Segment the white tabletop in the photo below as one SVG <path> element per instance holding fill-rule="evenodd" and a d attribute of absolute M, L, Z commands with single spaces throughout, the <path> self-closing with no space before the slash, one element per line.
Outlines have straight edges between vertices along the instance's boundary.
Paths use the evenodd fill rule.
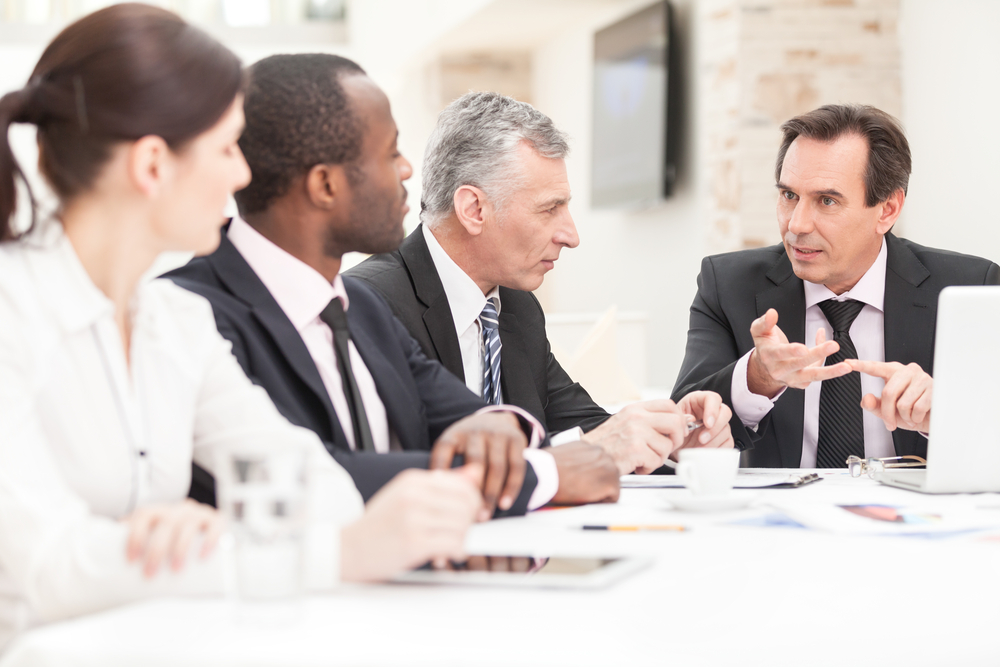
<path fill-rule="evenodd" d="M 680 489 L 624 489 L 619 503 L 540 512 L 524 518 L 500 520 L 474 527 L 467 544 L 471 552 L 552 555 L 649 554 L 656 558 L 652 567 L 598 592 L 402 585 L 346 586 L 336 594 L 304 599 L 297 622 L 281 625 L 237 621 L 232 605 L 221 599 L 157 600 L 32 630 L 19 639 L 0 662 L 1 667 L 28 665 L 209 665 L 507 665 L 1000 665 L 1000 571 L 1000 530 L 946 539 L 841 535 L 799 528 L 733 526 L 734 521 L 760 519 L 774 512 L 769 504 L 848 503 L 973 503 L 1000 527 L 1000 495 L 932 499 L 838 474 L 801 489 L 760 491 L 752 508 L 729 513 L 695 514 L 671 510 L 669 499 L 688 492 Z M 691 529 L 681 533 L 613 533 L 579 530 L 584 523 L 681 523 Z"/>

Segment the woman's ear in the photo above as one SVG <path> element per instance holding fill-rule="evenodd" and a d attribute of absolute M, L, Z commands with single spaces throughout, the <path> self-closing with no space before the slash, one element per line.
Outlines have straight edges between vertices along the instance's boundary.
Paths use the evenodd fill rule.
<path fill-rule="evenodd" d="M 153 135 L 147 135 L 127 146 L 126 167 L 129 180 L 146 198 L 155 198 L 162 193 L 167 182 L 174 174 L 173 156 L 167 144 L 161 137 Z"/>

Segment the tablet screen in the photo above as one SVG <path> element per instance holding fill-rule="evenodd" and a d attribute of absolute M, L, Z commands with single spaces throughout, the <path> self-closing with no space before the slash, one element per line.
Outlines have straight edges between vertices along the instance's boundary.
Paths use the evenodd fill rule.
<path fill-rule="evenodd" d="M 462 562 L 450 562 L 443 568 L 435 568 L 429 563 L 419 568 L 396 577 L 396 581 L 415 583 L 459 583 L 516 586 L 592 587 L 605 585 L 648 564 L 648 560 L 628 557 L 538 557 L 495 555 L 475 555 Z"/>

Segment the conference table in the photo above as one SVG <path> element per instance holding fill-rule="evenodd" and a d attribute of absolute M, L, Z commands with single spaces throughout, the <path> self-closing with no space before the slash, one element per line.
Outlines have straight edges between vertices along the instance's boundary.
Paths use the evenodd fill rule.
<path fill-rule="evenodd" d="M 650 566 L 601 590 L 395 584 L 344 586 L 334 594 L 302 598 L 293 621 L 268 622 L 239 615 L 235 603 L 223 598 L 159 599 L 37 628 L 21 636 L 3 657 L 0 667 L 61 665 L 128 666 L 483 665 L 998 665 L 1000 654 L 1000 493 L 933 497 L 900 490 L 833 470 L 820 472 L 824 480 L 801 488 L 752 490 L 748 508 L 714 512 L 677 511 L 671 503 L 690 493 L 678 488 L 624 488 L 618 503 L 539 511 L 525 517 L 497 520 L 473 527 L 466 544 L 470 553 L 583 556 L 632 555 L 650 557 Z M 916 507 L 916 516 L 930 516 L 939 507 L 975 519 L 976 528 L 908 535 L 861 532 L 831 524 L 810 525 L 810 513 L 843 505 Z M 686 530 L 623 532 L 581 530 L 585 524 L 663 524 L 684 526 Z M 752 470 L 739 478 L 793 472 Z"/>

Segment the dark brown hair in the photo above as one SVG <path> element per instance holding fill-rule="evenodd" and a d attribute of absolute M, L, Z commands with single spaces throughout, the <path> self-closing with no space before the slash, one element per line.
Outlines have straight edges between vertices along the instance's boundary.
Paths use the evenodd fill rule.
<path fill-rule="evenodd" d="M 63 203 L 92 185 L 116 142 L 133 141 L 148 135 L 161 136 L 174 151 L 181 149 L 185 143 L 216 124 L 241 90 L 243 78 L 240 60 L 224 46 L 169 11 L 146 5 L 130 3 L 115 5 L 93 13 L 68 26 L 46 48 L 25 87 L 0 98 L 0 241 L 17 237 L 10 220 L 17 206 L 16 177 L 24 178 L 9 146 L 8 129 L 13 122 L 31 123 L 38 127 L 39 164 L 43 174 Z"/>
<path fill-rule="evenodd" d="M 780 181 L 783 161 L 790 145 L 799 136 L 828 142 L 847 134 L 855 134 L 866 140 L 868 147 L 868 159 L 863 179 L 865 187 L 866 206 L 871 207 L 885 201 L 896 191 L 902 189 L 906 194 L 911 167 L 911 158 L 909 146 L 902 128 L 897 120 L 890 115 L 874 107 L 866 105 L 827 105 L 791 119 L 782 125 L 783 139 L 778 152 L 775 171 L 775 181 Z"/>

